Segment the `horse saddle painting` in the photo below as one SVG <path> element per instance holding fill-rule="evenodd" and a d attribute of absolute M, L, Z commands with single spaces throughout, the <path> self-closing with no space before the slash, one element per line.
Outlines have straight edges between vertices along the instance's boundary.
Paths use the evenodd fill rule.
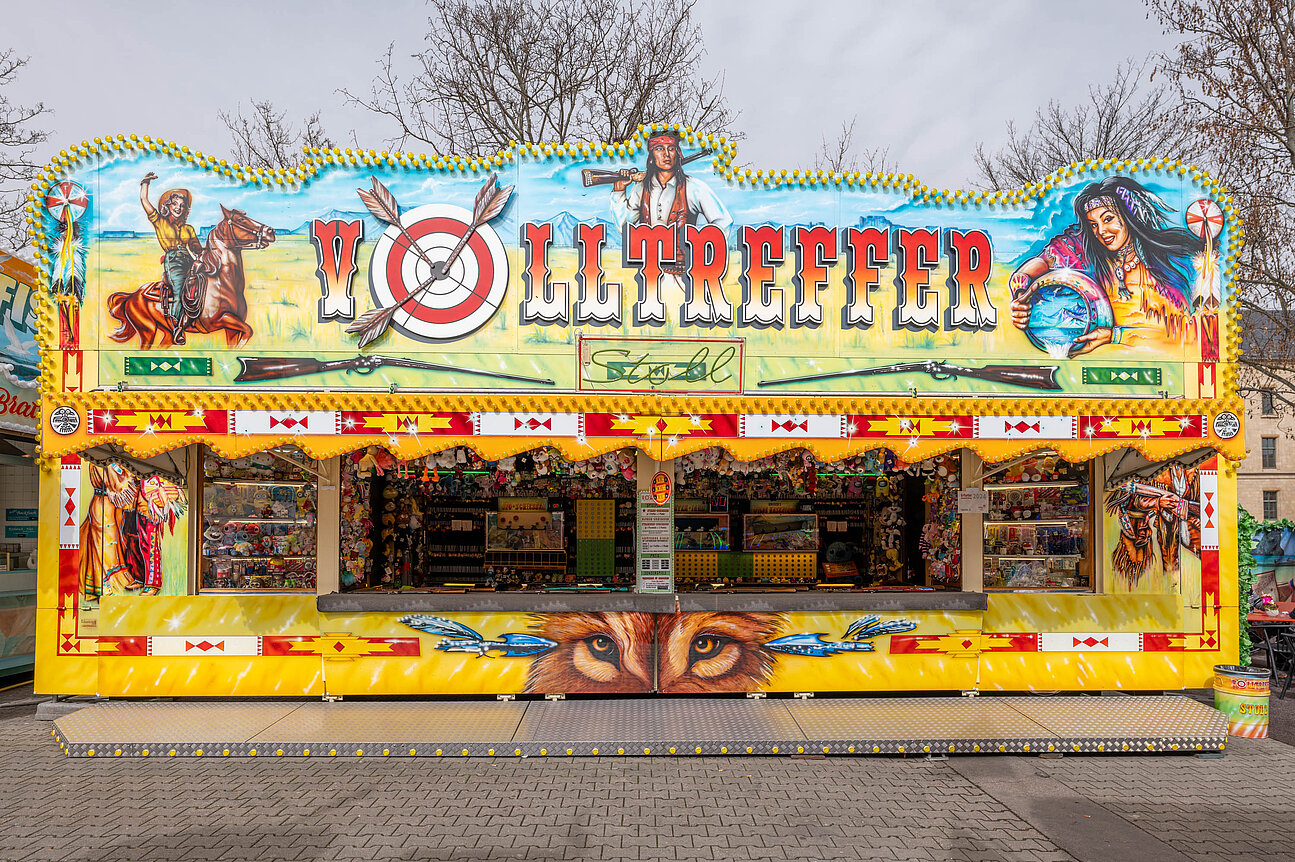
<path fill-rule="evenodd" d="M 184 281 L 181 298 L 181 306 L 185 314 L 191 319 L 196 319 L 202 307 L 209 275 L 215 274 L 204 271 L 200 261 L 196 261 L 191 268 Z"/>

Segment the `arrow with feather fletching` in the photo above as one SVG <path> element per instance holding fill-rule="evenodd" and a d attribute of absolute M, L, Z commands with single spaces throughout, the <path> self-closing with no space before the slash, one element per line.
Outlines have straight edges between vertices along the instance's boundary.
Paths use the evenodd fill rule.
<path fill-rule="evenodd" d="M 429 266 L 435 268 L 435 264 L 417 244 L 400 221 L 399 205 L 393 193 L 375 177 L 371 177 L 372 190 L 357 189 L 357 193 L 368 209 L 377 219 L 398 228 L 413 251 Z"/>
<path fill-rule="evenodd" d="M 411 247 L 431 268 L 430 276 L 404 297 L 389 307 L 374 309 L 362 315 L 347 328 L 346 332 L 359 335 L 358 347 L 362 348 L 376 339 L 386 331 L 395 315 L 403 306 L 424 294 L 438 281 L 447 277 L 451 266 L 478 229 L 501 213 L 513 192 L 514 186 L 499 188 L 496 175 L 492 174 L 483 185 L 475 199 L 471 222 L 468 229 L 444 261 L 434 263 L 416 243 L 399 220 L 399 209 L 394 195 L 376 179 L 372 177 L 373 191 L 357 189 L 361 199 L 372 214 L 380 220 L 397 227 Z"/>

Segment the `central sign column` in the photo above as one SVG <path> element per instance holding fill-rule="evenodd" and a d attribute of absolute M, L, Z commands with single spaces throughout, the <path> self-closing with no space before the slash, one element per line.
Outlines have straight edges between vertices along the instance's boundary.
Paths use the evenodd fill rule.
<path fill-rule="evenodd" d="M 659 461 L 639 451 L 637 465 L 636 535 L 636 591 L 640 593 L 674 593 L 674 474 L 673 459 Z"/>

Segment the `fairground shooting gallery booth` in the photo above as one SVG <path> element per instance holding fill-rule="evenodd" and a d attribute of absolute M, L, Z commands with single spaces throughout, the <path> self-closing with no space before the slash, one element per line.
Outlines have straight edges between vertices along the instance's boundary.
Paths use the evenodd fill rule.
<path fill-rule="evenodd" d="M 1237 660 L 1235 463 L 1243 454 L 1235 373 L 1238 338 L 1231 274 L 1242 231 L 1224 191 L 1195 167 L 1159 160 L 1078 164 L 1013 193 L 936 192 L 905 176 L 735 170 L 732 141 L 657 125 L 620 144 L 516 145 L 486 160 L 350 150 L 314 152 L 307 166 L 285 174 L 248 169 L 165 140 L 119 136 L 69 147 L 42 173 L 29 210 L 40 261 L 41 461 L 37 690 L 131 696 L 1175 689 L 1208 685 L 1213 665 Z"/>

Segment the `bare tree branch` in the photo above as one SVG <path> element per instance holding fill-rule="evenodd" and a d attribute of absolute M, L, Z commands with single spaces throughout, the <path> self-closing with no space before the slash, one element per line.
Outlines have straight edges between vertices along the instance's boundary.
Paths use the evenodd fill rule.
<path fill-rule="evenodd" d="M 390 123 L 394 130 L 385 141 L 390 148 L 403 149 L 415 142 L 437 153 L 477 157 L 501 150 L 511 142 L 608 142 L 627 139 L 640 125 L 660 120 L 678 121 L 709 131 L 726 132 L 734 118 L 724 100 L 722 75 L 709 78 L 702 74 L 703 39 L 692 13 L 697 0 L 641 0 L 630 8 L 617 0 L 447 0 L 432 6 L 424 50 L 413 56 L 414 72 L 406 78 L 397 71 L 393 44 L 378 61 L 379 71 L 365 94 L 341 90 L 346 99 Z"/>
<path fill-rule="evenodd" d="M 1273 392 L 1275 399 L 1289 404 L 1295 394 L 1295 223 L 1295 0 L 1149 0 L 1149 5 L 1167 29 L 1183 38 L 1177 49 L 1161 57 L 1160 67 L 1175 87 L 1182 104 L 1175 120 L 1194 133 L 1195 149 L 1204 155 L 1203 164 L 1227 187 L 1245 223 L 1245 245 L 1234 276 L 1243 317 L 1242 387 Z"/>
<path fill-rule="evenodd" d="M 298 167 L 304 159 L 303 147 L 334 147 L 324 128 L 318 111 L 307 117 L 299 131 L 286 118 L 286 112 L 276 110 L 271 100 L 250 101 L 250 112 L 245 115 L 241 103 L 233 114 L 222 110 L 218 115 L 230 133 L 235 161 L 254 168 L 289 170 Z"/>
<path fill-rule="evenodd" d="M 1181 158 L 1193 136 L 1191 130 L 1169 120 L 1178 102 L 1169 88 L 1143 79 L 1149 63 L 1129 60 L 1121 64 L 1108 84 L 1090 86 L 1087 103 L 1067 108 L 1054 100 L 1036 111 L 1033 123 L 1023 131 L 1010 121 L 1007 125 L 1007 144 L 997 152 L 989 152 L 982 143 L 977 145 L 975 161 L 979 175 L 974 182 L 982 189 L 1018 188 L 1037 181 L 1057 169 L 1085 159 L 1123 159 L 1150 156 Z"/>
<path fill-rule="evenodd" d="M 34 127 L 36 120 L 52 113 L 44 104 L 22 105 L 12 102 L 5 92 L 6 86 L 15 82 L 29 59 L 16 56 L 12 49 L 0 51 L 0 251 L 28 252 L 30 240 L 25 219 L 26 196 L 41 165 L 36 159 L 37 149 L 50 138 L 48 131 Z"/>
<path fill-rule="evenodd" d="M 847 123 L 843 121 L 835 138 L 830 143 L 826 135 L 822 135 L 822 143 L 813 165 L 813 169 L 842 173 L 848 172 L 875 173 L 895 172 L 897 166 L 889 162 L 889 149 L 880 147 L 856 152 L 855 134 L 857 125 L 857 114 Z"/>

